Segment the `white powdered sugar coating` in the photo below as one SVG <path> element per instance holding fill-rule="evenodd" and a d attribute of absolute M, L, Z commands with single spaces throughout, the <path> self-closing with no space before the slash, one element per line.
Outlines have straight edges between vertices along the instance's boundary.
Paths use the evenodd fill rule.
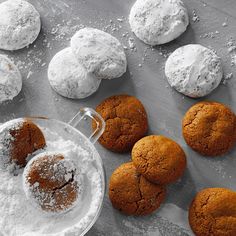
<path fill-rule="evenodd" d="M 97 29 L 91 28 L 83 28 L 76 33 L 71 39 L 71 46 L 72 50 L 76 57 L 83 66 L 90 72 L 94 73 L 97 78 L 106 79 L 110 79 L 117 78 L 123 75 L 126 71 L 127 65 L 127 61 L 123 46 L 121 44 L 116 38 L 109 34 L 103 31 Z"/>
<path fill-rule="evenodd" d="M 54 152 L 55 150 L 71 160 L 80 168 L 83 179 L 83 190 L 77 205 L 71 210 L 65 213 L 55 215 L 51 215 L 35 208 L 27 199 L 24 193 L 22 179 L 23 169 L 18 170 L 17 176 L 11 173 L 0 166 L 0 177 L 1 181 L 0 190 L 0 199 L 1 203 L 0 208 L 1 215 L 0 220 L 1 235 L 6 236 L 76 236 L 81 234 L 90 224 L 96 216 L 100 208 L 103 197 L 102 177 L 100 172 L 93 164 L 96 157 L 92 157 L 90 153 L 70 140 L 66 140 L 61 137 L 47 128 L 41 127 L 47 142 L 47 146 L 46 151 L 50 152 Z"/>
<path fill-rule="evenodd" d="M 190 44 L 179 48 L 172 53 L 169 57 L 166 62 L 165 69 L 165 73 L 170 86 L 174 88 L 179 92 L 187 96 L 195 98 L 205 96 L 212 92 L 216 88 L 217 88 L 221 81 L 223 76 L 223 72 L 221 60 L 213 51 L 207 48 L 197 44 Z"/>
<path fill-rule="evenodd" d="M 41 25 L 40 16 L 37 10 L 31 4 L 26 1 L 20 0 L 9 0 L 0 4 L 0 49 L 9 50 L 17 50 L 25 47 L 29 45 L 35 41 L 40 31 Z"/>
<path fill-rule="evenodd" d="M 17 67 L 16 66 L 7 56 L 3 55 L 0 54 L 0 103 L 5 102 L 3 101 L 11 100 L 16 96 L 18 95 L 22 88 L 22 78 L 20 73 Z"/>
<path fill-rule="evenodd" d="M 39 182 L 36 182 L 32 185 L 30 184 L 29 179 L 30 173 L 32 170 L 32 166 L 36 167 L 40 162 L 43 158 L 44 159 L 46 155 L 49 159 L 57 155 L 61 156 L 61 154 L 57 152 L 44 152 L 37 155 L 31 159 L 25 168 L 23 174 L 23 188 L 25 192 L 27 199 L 37 208 L 41 210 L 43 206 L 47 207 L 48 205 L 53 211 L 45 210 L 50 214 L 54 214 L 63 213 L 68 211 L 74 207 L 80 201 L 83 187 L 83 180 L 80 169 L 79 167 L 75 165 L 73 161 L 68 158 L 70 157 L 65 157 L 65 159 L 61 160 L 56 163 L 52 164 L 53 163 L 47 163 L 47 167 L 48 174 L 52 180 L 56 181 L 60 181 L 63 187 L 57 187 L 51 191 L 44 192 L 40 187 Z M 54 205 L 59 203 L 57 203 L 56 198 L 57 194 L 66 194 L 65 187 L 71 183 L 71 188 L 75 189 L 76 193 L 76 198 L 74 202 L 67 206 L 63 205 L 60 206 L 60 210 L 55 208 L 59 207 Z M 39 177 L 45 179 L 48 177 L 46 176 Z M 45 176 L 47 172 L 44 170 Z"/>
<path fill-rule="evenodd" d="M 76 58 L 72 51 L 70 47 L 69 47 L 62 50 L 55 55 L 52 59 L 49 65 L 48 70 L 48 77 L 51 87 L 59 94 L 63 96 L 68 98 L 79 99 L 85 98 L 96 92 L 101 82 L 101 80 L 95 77 L 92 73 L 88 73 L 84 67 L 80 63 Z"/>
<path fill-rule="evenodd" d="M 189 23 L 189 19 L 188 15 L 187 10 L 181 0 L 137 0 L 131 9 L 129 17 L 129 22 L 132 30 L 138 38 L 147 44 L 152 45 L 158 45 L 166 43 L 171 41 L 175 39 L 181 35 L 186 29 Z"/>

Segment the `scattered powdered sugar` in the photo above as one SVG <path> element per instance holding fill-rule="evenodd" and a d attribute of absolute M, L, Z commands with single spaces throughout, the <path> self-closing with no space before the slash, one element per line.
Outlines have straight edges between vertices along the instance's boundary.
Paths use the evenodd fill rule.
<path fill-rule="evenodd" d="M 78 235 L 87 228 L 97 215 L 100 208 L 103 196 L 102 177 L 95 163 L 96 161 L 95 157 L 81 146 L 69 140 L 65 140 L 56 133 L 52 132 L 47 128 L 42 128 L 44 134 L 47 142 L 46 151 L 50 152 L 55 151 L 59 152 L 65 156 L 70 158 L 80 168 L 83 179 L 84 187 L 80 201 L 72 210 L 66 213 L 55 215 L 49 215 L 35 208 L 31 203 L 27 201 L 22 185 L 22 175 L 23 169 L 19 170 L 18 175 L 14 175 L 10 172 L 1 166 L 0 173 L 1 182 L 0 189 L 0 199 L 1 203 L 0 208 L 1 215 L 0 224 L 1 233 L 5 236 L 36 236 L 47 235 L 60 236 L 69 235 L 71 236 Z"/>

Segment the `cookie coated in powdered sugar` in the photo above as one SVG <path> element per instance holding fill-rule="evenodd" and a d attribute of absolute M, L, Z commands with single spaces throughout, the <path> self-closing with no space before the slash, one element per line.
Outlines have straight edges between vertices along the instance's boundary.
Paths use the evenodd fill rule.
<path fill-rule="evenodd" d="M 0 54 L 0 103 L 5 102 L 3 101 L 11 100 L 18 95 L 22 88 L 22 78 L 20 73 L 18 69 L 14 63 L 6 56 Z"/>
<path fill-rule="evenodd" d="M 165 69 L 165 73 L 169 84 L 179 92 L 187 96 L 195 98 L 205 96 L 212 92 L 216 88 L 217 88 L 221 81 L 223 76 L 223 70 L 221 60 L 213 51 L 203 46 L 196 44 L 190 44 L 179 48 L 172 53 L 169 57 L 166 62 Z"/>
<path fill-rule="evenodd" d="M 131 9 L 129 17 L 129 22 L 132 30 L 138 38 L 147 44 L 152 45 L 158 45 L 166 43 L 171 41 L 175 39 L 181 35 L 186 29 L 189 23 L 189 19 L 188 15 L 187 10 L 181 0 L 137 0 Z"/>
<path fill-rule="evenodd" d="M 52 59 L 49 65 L 48 70 L 48 77 L 51 87 L 58 93 L 63 96 L 68 98 L 79 99 L 85 98 L 96 92 L 100 84 L 101 80 L 95 77 L 92 73 L 88 73 L 86 70 L 79 62 L 75 57 L 70 47 L 68 47 L 58 52 Z"/>
<path fill-rule="evenodd" d="M 9 50 L 17 50 L 25 47 L 29 45 L 35 41 L 40 31 L 41 26 L 40 15 L 33 5 L 26 1 L 20 0 L 9 0 L 0 4 L 0 49 Z"/>
<path fill-rule="evenodd" d="M 74 35 L 71 40 L 71 46 L 72 50 L 76 57 L 83 66 L 90 72 L 94 73 L 97 78 L 106 79 L 110 79 L 117 78 L 123 75 L 126 71 L 127 65 L 127 61 L 125 53 L 123 47 L 120 42 L 116 38 L 109 34 L 100 30 L 92 28 L 83 28 Z"/>

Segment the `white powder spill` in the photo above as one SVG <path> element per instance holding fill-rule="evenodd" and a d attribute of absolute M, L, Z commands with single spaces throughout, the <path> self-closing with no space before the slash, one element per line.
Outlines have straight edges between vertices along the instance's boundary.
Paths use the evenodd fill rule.
<path fill-rule="evenodd" d="M 103 195 L 102 186 L 102 176 L 94 163 L 95 161 L 94 157 L 82 147 L 69 140 L 65 140 L 56 133 L 51 132 L 48 128 L 42 128 L 44 134 L 47 142 L 47 146 L 46 151 L 56 151 L 73 160 L 80 169 L 84 180 L 84 190 L 81 197 L 81 201 L 70 211 L 64 214 L 60 214 L 52 216 L 48 215 L 32 206 L 26 199 L 22 186 L 22 175 L 23 169 L 19 170 L 19 174 L 15 176 L 1 166 L 0 173 L 1 184 L 0 187 L 0 199 L 1 203 L 0 208 L 1 215 L 0 222 L 0 228 L 3 236 L 39 236 L 43 235 L 58 236 L 71 235 L 69 236 L 79 235 L 93 220 L 97 213 L 100 207 Z"/>

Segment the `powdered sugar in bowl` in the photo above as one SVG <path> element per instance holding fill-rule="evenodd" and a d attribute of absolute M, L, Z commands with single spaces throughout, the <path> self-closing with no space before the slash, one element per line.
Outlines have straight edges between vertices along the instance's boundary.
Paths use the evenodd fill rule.
<path fill-rule="evenodd" d="M 41 118 L 22 118 L 10 121 L 5 123 L 0 126 L 0 173 L 1 182 L 0 189 L 0 210 L 1 214 L 0 221 L 0 235 L 15 236 L 72 236 L 85 235 L 96 221 L 100 213 L 105 191 L 105 175 L 102 161 L 97 151 L 93 145 L 104 131 L 105 123 L 99 114 L 89 108 L 83 108 L 68 124 L 57 120 Z M 65 156 L 65 160 L 71 160 L 78 168 L 79 178 L 81 186 L 78 201 L 74 207 L 68 211 L 57 214 L 50 214 L 36 207 L 26 196 L 23 186 L 23 172 L 33 160 L 44 153 L 56 153 Z M 16 168 L 16 166 L 6 162 L 6 154 L 2 140 L 8 126 L 13 124 L 15 126 L 25 119 L 30 120 L 40 128 L 45 138 L 46 145 L 43 149 L 39 149 L 27 158 L 28 163 L 26 168 Z M 80 131 L 76 128 L 80 124 L 86 122 L 90 123 L 89 119 L 92 119 L 97 125 L 97 130 L 87 137 Z M 8 136 L 8 140 L 12 140 L 12 138 Z"/>

